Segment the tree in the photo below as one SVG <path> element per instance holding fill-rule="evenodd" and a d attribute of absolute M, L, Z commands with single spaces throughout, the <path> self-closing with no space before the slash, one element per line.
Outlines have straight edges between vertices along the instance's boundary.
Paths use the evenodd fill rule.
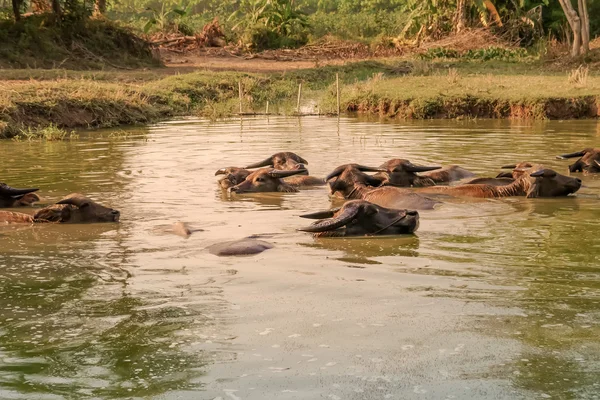
<path fill-rule="evenodd" d="M 572 32 L 573 32 L 573 38 L 571 56 L 576 57 L 583 53 L 586 54 L 589 50 L 589 18 L 587 8 L 587 0 L 578 0 L 578 11 L 575 11 L 570 0 L 559 0 L 559 1 L 567 19 Z"/>
<path fill-rule="evenodd" d="M 15 19 L 15 21 L 20 21 L 21 17 L 20 9 L 21 5 L 21 0 L 12 0 L 12 6 Z"/>

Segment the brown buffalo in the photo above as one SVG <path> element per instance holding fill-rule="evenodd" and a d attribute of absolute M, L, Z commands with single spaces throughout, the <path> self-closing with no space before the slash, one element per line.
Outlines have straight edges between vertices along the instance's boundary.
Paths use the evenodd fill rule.
<path fill-rule="evenodd" d="M 473 173 L 461 167 L 454 165 L 442 168 L 441 166 L 421 166 L 412 164 L 409 160 L 403 159 L 391 159 L 380 166 L 387 172 L 374 175 L 381 180 L 383 185 L 402 187 L 422 187 L 433 186 L 437 184 L 444 184 L 475 176 Z"/>
<path fill-rule="evenodd" d="M 24 206 L 31 206 L 36 202 L 40 201 L 39 196 L 32 192 L 38 191 L 38 188 L 18 189 L 13 188 L 9 186 L 4 183 L 0 183 L 0 208 L 8 208 Z"/>
<path fill-rule="evenodd" d="M 363 172 L 386 172 L 379 168 L 368 167 L 356 164 L 347 164 L 339 167 L 326 177 L 332 195 L 340 195 L 346 199 L 362 199 L 383 207 L 397 209 L 433 209 L 438 202 L 407 189 L 403 189 L 389 186 L 375 187 L 382 182 L 378 179 Z"/>
<path fill-rule="evenodd" d="M 0 222 L 13 223 L 42 223 L 46 222 L 63 223 L 80 223 L 103 222 L 118 222 L 120 217 L 120 211 L 105 207 L 78 193 L 73 193 L 54 204 L 39 210 L 32 216 L 26 214 L 10 212 L 0 212 Z"/>
<path fill-rule="evenodd" d="M 341 208 L 303 215 L 301 217 L 321 220 L 309 226 L 298 230 L 313 233 L 315 237 L 338 237 L 363 236 L 396 235 L 414 233 L 419 227 L 419 215 L 417 211 L 385 208 L 363 200 L 352 200 L 345 203 Z"/>
<path fill-rule="evenodd" d="M 502 186 L 494 186 L 486 184 L 469 184 L 451 187 L 432 187 L 421 189 L 420 192 L 429 193 L 436 193 L 459 197 L 500 198 L 498 197 L 521 196 L 525 196 L 529 198 L 544 197 L 552 197 L 565 196 L 577 192 L 581 186 L 581 180 L 559 174 L 551 169 L 545 169 L 529 168 L 525 173 L 508 185 Z"/>
<path fill-rule="evenodd" d="M 305 170 L 304 174 L 308 174 L 305 165 L 309 163 L 303 158 L 292 152 L 280 152 L 273 155 L 262 161 L 248 165 L 246 169 L 269 167 L 279 170 Z"/>
<path fill-rule="evenodd" d="M 580 157 L 575 163 L 569 166 L 569 172 L 577 172 L 600 173 L 600 148 L 587 148 L 582 151 L 563 155 L 556 157 L 562 159 L 566 159 L 571 158 Z"/>
<path fill-rule="evenodd" d="M 244 181 L 228 189 L 228 192 L 233 193 L 272 192 L 298 192 L 297 188 L 287 183 L 282 179 L 293 175 L 305 173 L 305 170 L 279 170 L 271 168 L 261 168 L 248 175 Z"/>
<path fill-rule="evenodd" d="M 243 168 L 232 167 L 222 168 L 215 172 L 215 176 L 222 175 L 226 175 L 217 181 L 219 185 L 222 189 L 226 190 L 244 181 L 247 176 L 251 174 L 251 171 Z"/>

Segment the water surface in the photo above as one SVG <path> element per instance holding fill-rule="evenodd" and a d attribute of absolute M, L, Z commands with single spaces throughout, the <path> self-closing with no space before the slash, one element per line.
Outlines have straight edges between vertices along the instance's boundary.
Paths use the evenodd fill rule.
<path fill-rule="evenodd" d="M 403 157 L 420 164 L 459 164 L 483 176 L 496 176 L 499 165 L 534 160 L 566 174 L 568 162 L 553 159 L 556 154 L 599 146 L 600 126 L 596 121 L 545 122 L 465 121 L 384 122 L 354 119 L 240 119 L 216 123 L 194 120 L 175 121 L 123 132 L 100 131 L 69 142 L 3 142 L 4 157 L 0 169 L 0 180 L 15 186 L 36 186 L 48 204 L 71 192 L 82 192 L 122 212 L 119 225 L 0 227 L 1 252 L 0 257 L 0 399 L 94 399 L 115 398 L 192 399 L 514 399 L 519 398 L 596 399 L 600 392 L 600 226 L 600 178 L 580 175 L 585 185 L 575 197 L 551 199 L 456 200 L 421 214 L 421 227 L 414 237 L 315 240 L 295 230 L 308 223 L 297 215 L 331 207 L 325 187 L 295 193 L 226 197 L 217 187 L 214 173 L 219 167 L 240 166 L 263 159 L 276 151 L 295 151 L 308 160 L 311 174 L 322 176 L 346 162 L 378 165 L 390 158 Z M 208 245 L 261 233 L 277 247 L 252 257 L 220 258 L 207 252 Z M 166 232 L 165 227 L 180 220 L 203 230 L 186 239 Z"/>

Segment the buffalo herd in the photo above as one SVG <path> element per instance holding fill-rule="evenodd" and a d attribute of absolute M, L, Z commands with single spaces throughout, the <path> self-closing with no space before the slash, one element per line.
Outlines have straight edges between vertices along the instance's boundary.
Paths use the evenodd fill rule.
<path fill-rule="evenodd" d="M 442 202 L 434 197 L 440 194 L 453 197 L 497 198 L 513 196 L 524 196 L 528 198 L 567 196 L 578 191 L 582 183 L 580 179 L 560 174 L 541 165 L 525 162 L 501 167 L 512 171 L 503 172 L 495 177 L 477 177 L 471 172 L 459 166 L 428 166 L 416 165 L 406 159 L 391 159 L 376 167 L 352 163 L 339 166 L 324 178 L 312 176 L 308 172 L 306 160 L 293 152 L 279 152 L 259 162 L 249 164 L 244 167 L 228 167 L 220 169 L 214 174 L 220 176 L 218 183 L 220 188 L 232 196 L 262 192 L 296 192 L 307 187 L 328 185 L 331 197 L 348 200 L 339 208 L 300 215 L 304 218 L 317 219 L 314 223 L 298 230 L 311 233 L 317 237 L 371 236 L 409 234 L 415 232 L 419 225 L 419 210 L 433 209 Z M 4 210 L 0 210 L 0 223 L 70 223 L 119 222 L 120 212 L 102 205 L 81 194 L 72 193 L 54 204 L 39 209 L 33 214 Z M 0 182 L 0 208 L 13 208 L 31 206 L 40 201 L 36 188 L 17 189 Z M 589 148 L 582 151 L 558 156 L 559 159 L 578 158 L 569 168 L 569 172 L 600 173 L 600 149 Z"/>

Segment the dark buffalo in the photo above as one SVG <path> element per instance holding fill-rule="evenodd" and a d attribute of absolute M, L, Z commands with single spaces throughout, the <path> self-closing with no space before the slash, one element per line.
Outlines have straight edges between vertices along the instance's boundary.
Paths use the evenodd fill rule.
<path fill-rule="evenodd" d="M 82 195 L 77 193 L 73 193 L 54 204 L 39 210 L 32 216 L 20 213 L 0 212 L 0 221 L 10 223 L 42 223 L 46 222 L 61 223 L 81 223 L 104 222 L 118 222 L 120 217 L 120 211 L 105 207 Z"/>
<path fill-rule="evenodd" d="M 543 169 L 531 168 L 509 185 L 501 186 L 495 186 L 484 184 L 469 184 L 451 187 L 431 187 L 422 189 L 421 192 L 430 193 L 437 193 L 460 197 L 496 198 L 514 196 L 525 196 L 529 198 L 546 197 L 554 197 L 565 196 L 577 192 L 581 186 L 581 180 L 559 174 L 551 169 Z"/>
<path fill-rule="evenodd" d="M 292 152 L 279 152 L 269 157 L 262 161 L 248 165 L 246 169 L 256 168 L 271 167 L 275 169 L 282 170 L 304 170 L 303 174 L 308 174 L 305 165 L 309 163 L 303 158 Z"/>
<path fill-rule="evenodd" d="M 405 159 L 391 159 L 380 166 L 387 172 L 377 174 L 374 176 L 381 180 L 383 185 L 402 187 L 422 187 L 433 186 L 437 184 L 444 184 L 474 176 L 476 175 L 461 167 L 455 165 L 442 168 L 441 166 L 424 166 L 416 165 Z"/>
<path fill-rule="evenodd" d="M 229 193 L 236 193 L 269 192 L 298 192 L 297 188 L 285 182 L 282 178 L 304 173 L 306 170 L 294 170 L 290 171 L 286 170 L 279 170 L 271 168 L 263 168 L 253 172 L 242 182 L 228 189 Z"/>
<path fill-rule="evenodd" d="M 243 168 L 232 167 L 222 168 L 216 171 L 215 176 L 222 175 L 226 175 L 217 181 L 219 185 L 222 189 L 226 190 L 244 181 L 247 176 L 251 174 L 251 171 Z"/>
<path fill-rule="evenodd" d="M 339 195 L 346 199 L 360 199 L 368 201 L 383 207 L 397 209 L 433 209 L 438 202 L 429 198 L 416 193 L 408 189 L 404 189 L 388 186 L 376 187 L 382 182 L 375 177 L 369 175 L 363 172 L 382 172 L 382 168 L 376 168 L 364 166 L 356 164 L 347 164 L 339 167 L 326 177 L 332 195 Z"/>
<path fill-rule="evenodd" d="M 317 237 L 338 237 L 392 235 L 409 234 L 415 232 L 419 225 L 419 215 L 417 211 L 408 210 L 390 209 L 382 207 L 364 200 L 353 200 L 346 202 L 341 208 L 304 215 L 300 216 L 304 218 L 321 219 L 310 226 L 299 229 L 301 231 L 313 233 Z"/>
<path fill-rule="evenodd" d="M 31 206 L 36 202 L 40 201 L 39 196 L 32 192 L 38 191 L 38 188 L 16 189 L 9 186 L 4 183 L 0 183 L 0 208 L 7 208 L 25 206 Z"/>
<path fill-rule="evenodd" d="M 562 159 L 566 159 L 571 158 L 580 157 L 575 163 L 569 166 L 569 172 L 577 172 L 600 173 L 600 148 L 588 148 L 578 152 L 572 153 L 559 156 L 556 158 Z"/>

